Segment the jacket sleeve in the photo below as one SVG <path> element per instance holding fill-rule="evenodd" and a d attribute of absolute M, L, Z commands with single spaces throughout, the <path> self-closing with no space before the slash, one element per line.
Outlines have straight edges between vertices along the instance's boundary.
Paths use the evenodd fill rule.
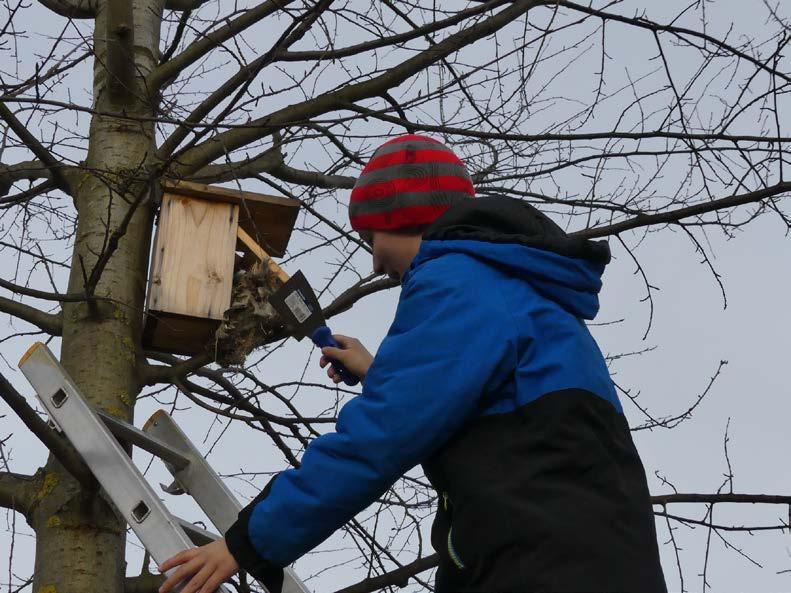
<path fill-rule="evenodd" d="M 514 372 L 516 356 L 513 324 L 495 285 L 490 287 L 492 271 L 486 272 L 465 256 L 450 255 L 426 262 L 413 272 L 403 288 L 395 319 L 365 379 L 362 394 L 348 402 L 340 412 L 335 431 L 316 438 L 305 451 L 301 467 L 280 473 L 267 496 L 251 504 L 231 530 L 236 541 L 228 543 L 231 550 L 252 549 L 270 565 L 286 566 L 316 546 L 384 493 L 404 473 L 427 458 L 447 441 L 472 414 L 485 392 Z"/>
<path fill-rule="evenodd" d="M 257 505 L 268 496 L 272 486 L 277 476 L 274 476 L 261 493 L 254 498 L 250 503 L 239 512 L 237 520 L 224 535 L 227 547 L 241 568 L 265 586 L 268 593 L 280 593 L 283 585 L 284 573 L 282 567 L 275 565 L 270 561 L 260 556 L 250 542 L 247 531 L 247 527 L 250 516 Z"/>

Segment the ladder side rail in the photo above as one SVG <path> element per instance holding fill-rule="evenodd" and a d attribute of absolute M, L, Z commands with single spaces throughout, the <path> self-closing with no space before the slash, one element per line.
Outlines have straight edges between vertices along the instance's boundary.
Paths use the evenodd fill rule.
<path fill-rule="evenodd" d="M 169 414 L 160 409 L 145 423 L 143 430 L 169 445 L 183 452 L 190 461 L 189 465 L 179 470 L 166 463 L 166 466 L 181 487 L 192 496 L 215 527 L 223 533 L 227 531 L 236 520 L 242 505 L 209 464 L 200 452 Z M 282 593 L 310 593 L 310 590 L 290 567 L 285 567 Z"/>
<path fill-rule="evenodd" d="M 94 412 L 58 361 L 45 345 L 37 342 L 23 357 L 19 364 L 20 369 L 31 384 L 47 411 L 87 464 L 109 498 L 157 563 L 161 563 L 183 550 L 194 546 L 177 520 L 173 517 L 116 439 Z M 224 593 L 230 593 L 224 585 L 220 590 Z"/>

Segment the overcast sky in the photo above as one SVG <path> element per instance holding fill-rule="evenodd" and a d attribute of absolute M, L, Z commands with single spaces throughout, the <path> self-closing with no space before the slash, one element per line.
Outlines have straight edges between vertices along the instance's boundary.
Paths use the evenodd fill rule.
<path fill-rule="evenodd" d="M 632 261 L 616 242 L 611 243 L 615 257 L 605 274 L 599 323 L 625 319 L 622 323 L 591 327 L 606 356 L 653 348 L 647 354 L 620 359 L 612 366 L 617 384 L 641 392 L 640 401 L 658 416 L 683 413 L 706 387 L 722 359 L 729 362 L 692 419 L 673 429 L 635 432 L 634 436 L 645 465 L 653 495 L 672 491 L 654 473 L 670 481 L 679 492 L 711 493 L 720 486 L 727 471 L 723 440 L 729 419 L 729 453 L 736 493 L 791 494 L 791 476 L 787 469 L 789 398 L 787 372 L 791 350 L 791 315 L 787 305 L 791 284 L 791 245 L 779 220 L 768 216 L 753 223 L 730 242 L 714 231 L 709 237 L 715 265 L 725 284 L 728 306 L 724 309 L 719 287 L 684 234 L 667 231 L 647 236 L 640 250 L 640 260 L 655 291 L 653 327 L 646 341 L 642 339 L 649 313 L 644 287 Z M 720 592 L 791 590 L 791 565 L 791 540 L 787 531 L 726 535 L 727 542 L 761 565 L 757 566 L 713 536 L 707 577 L 712 590 Z M 208 456 L 219 473 L 232 474 L 240 470 L 274 472 L 284 467 L 282 457 L 260 446 L 261 433 L 238 429 L 229 431 Z M 399 292 L 394 290 L 368 298 L 330 323 L 334 331 L 358 337 L 374 351 L 387 330 Z M 732 20 L 738 35 L 759 35 L 766 25 L 764 5 L 760 0 L 710 2 L 713 35 L 725 31 Z M 46 460 L 46 451 L 5 408 L 0 406 L 0 439 L 14 433 L 7 445 L 13 471 L 32 474 Z M 273 383 L 297 378 L 309 359 L 305 379 L 322 381 L 316 353 L 307 342 L 292 341 L 266 363 L 264 380 Z M 700 591 L 707 531 L 675 525 L 687 590 Z M 713 519 L 719 524 L 766 525 L 788 520 L 788 509 L 775 506 L 718 506 Z M 608 29 L 607 50 L 613 54 L 615 80 L 626 65 L 636 66 L 649 55 L 634 47 L 631 33 Z M 178 421 L 193 440 L 206 451 L 221 430 L 203 410 L 181 414 Z M 34 545 L 30 530 L 18 515 L 13 564 L 14 582 L 32 573 Z M 3 371 L 26 396 L 32 397 L 31 390 L 15 368 L 17 359 L 31 343 L 27 337 L 0 343 Z M 43 43 L 42 35 L 63 26 L 63 20 L 43 10 L 27 10 L 29 47 Z M 318 572 L 337 557 L 332 550 L 349 546 L 339 535 L 295 566 L 302 576 Z M 658 521 L 662 560 L 670 590 L 680 590 L 675 556 L 664 521 Z M 308 583 L 317 591 L 327 591 L 352 582 L 362 574 L 349 567 L 325 572 Z M 7 588 L 12 515 L 4 511 L 0 527 L 0 587 Z M 296 262 L 318 286 L 326 275 L 333 254 Z M 325 390 L 303 390 L 298 397 L 303 408 L 321 410 L 333 402 Z M 649 6 L 648 16 L 661 22 L 684 6 L 682 2 L 650 3 L 644 0 L 635 4 Z M 196 521 L 201 515 L 187 500 L 167 498 L 166 502 L 180 515 Z M 142 554 L 131 536 L 128 573 L 138 575 Z M 138 426 L 160 405 L 147 398 L 135 408 Z M 670 512 L 703 519 L 704 507 L 670 506 Z M 228 482 L 245 502 L 257 491 L 235 479 Z M 623 401 L 631 425 L 640 425 L 645 419 L 631 403 Z M 148 471 L 153 484 L 168 480 L 159 463 Z M 0 274 L 9 278 L 18 273 L 8 262 L 0 261 Z M 329 202 L 321 207 L 341 220 L 346 213 Z M 8 316 L 2 316 L 0 338 L 12 332 Z M 362 272 L 370 269 L 370 263 L 361 255 L 355 261 Z M 134 458 L 145 468 L 150 456 L 137 454 Z M 303 154 L 298 159 L 308 163 L 322 155 Z M 89 71 L 84 69 L 83 90 L 90 88 Z M 292 252 L 309 240 L 295 237 Z M 26 327 L 20 322 L 13 322 L 15 331 Z M 340 192 L 337 199 L 345 201 L 349 193 Z"/>

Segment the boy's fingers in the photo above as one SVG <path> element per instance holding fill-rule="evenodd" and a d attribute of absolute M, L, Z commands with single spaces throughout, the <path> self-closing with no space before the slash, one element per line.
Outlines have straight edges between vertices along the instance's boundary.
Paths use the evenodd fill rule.
<path fill-rule="evenodd" d="M 181 564 L 190 558 L 195 553 L 195 549 L 189 549 L 181 552 L 169 558 L 158 567 L 161 572 L 164 572 L 177 565 Z"/>
<path fill-rule="evenodd" d="M 213 576 L 204 584 L 199 593 L 215 593 L 224 580 L 220 579 L 215 576 Z"/>
<path fill-rule="evenodd" d="M 343 380 L 341 376 L 334 368 L 335 367 L 331 367 L 328 371 L 328 375 L 332 381 L 336 384 L 339 384 Z"/>
<path fill-rule="evenodd" d="M 349 337 L 344 335 L 338 334 L 333 334 L 333 338 L 344 348 L 348 347 L 352 339 L 352 338 Z"/>
<path fill-rule="evenodd" d="M 181 593 L 196 593 L 202 589 L 203 585 L 207 582 L 214 572 L 214 567 L 209 565 L 204 565 L 201 569 L 189 582 L 183 589 Z"/>
<path fill-rule="evenodd" d="M 184 579 L 184 572 L 182 567 L 177 570 L 167 578 L 163 584 L 159 588 L 159 593 L 166 593 L 172 590 L 172 588 Z"/>
<path fill-rule="evenodd" d="M 181 565 L 173 574 L 168 577 L 158 591 L 165 593 L 171 590 L 175 585 L 188 578 L 199 570 L 201 566 L 201 559 L 194 557 L 197 553 L 197 549 L 193 549 L 182 553 L 173 558 L 183 557 L 179 564 Z"/>
<path fill-rule="evenodd" d="M 325 359 L 333 358 L 338 359 L 343 356 L 344 350 L 328 346 L 321 349 L 323 355 Z"/>

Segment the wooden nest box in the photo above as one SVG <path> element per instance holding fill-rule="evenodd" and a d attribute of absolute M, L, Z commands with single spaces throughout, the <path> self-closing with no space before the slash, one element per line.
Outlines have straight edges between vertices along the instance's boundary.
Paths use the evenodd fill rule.
<path fill-rule="evenodd" d="M 182 181 L 165 183 L 151 261 L 148 284 L 143 341 L 144 347 L 156 351 L 187 355 L 199 353 L 209 344 L 230 305 L 234 274 L 239 266 L 247 268 L 254 260 L 265 256 L 283 257 L 300 207 L 297 200 L 246 192 Z"/>

